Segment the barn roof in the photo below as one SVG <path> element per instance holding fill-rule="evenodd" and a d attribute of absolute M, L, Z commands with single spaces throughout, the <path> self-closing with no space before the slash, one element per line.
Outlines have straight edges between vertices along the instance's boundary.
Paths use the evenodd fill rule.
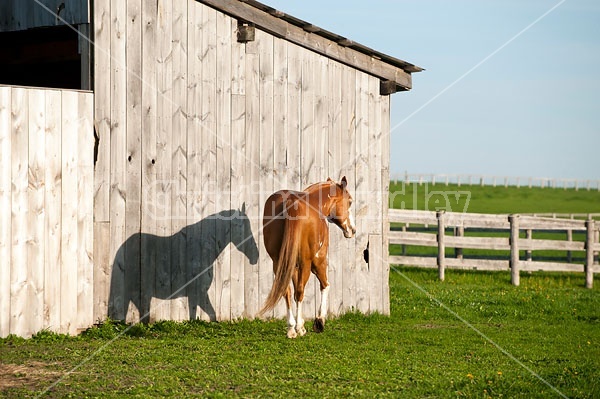
<path fill-rule="evenodd" d="M 238 19 L 241 24 L 250 24 L 279 37 L 370 74 L 379 77 L 382 81 L 381 90 L 383 94 L 388 94 L 398 91 L 410 90 L 412 86 L 411 73 L 422 71 L 424 69 L 410 63 L 385 54 L 294 17 L 254 0 L 196 0 L 200 2 Z"/>

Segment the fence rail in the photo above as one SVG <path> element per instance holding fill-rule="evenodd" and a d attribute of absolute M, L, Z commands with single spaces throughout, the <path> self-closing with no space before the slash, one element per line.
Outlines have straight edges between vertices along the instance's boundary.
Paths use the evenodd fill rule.
<path fill-rule="evenodd" d="M 438 268 L 440 280 L 445 278 L 445 268 L 487 270 L 510 270 L 512 284 L 519 285 L 519 271 L 553 271 L 584 272 L 587 289 L 593 286 L 593 273 L 599 273 L 600 269 L 595 258 L 600 250 L 599 237 L 600 223 L 591 219 L 585 220 L 552 218 L 524 215 L 502 215 L 422 211 L 389 209 L 389 220 L 392 225 L 389 237 L 390 244 L 402 245 L 402 255 L 389 255 L 390 264 L 398 264 L 434 268 Z M 501 251 L 509 251 L 511 256 L 488 256 L 484 259 L 476 258 L 466 258 L 463 253 L 463 249 L 471 249 Z M 567 255 L 564 262 L 559 262 L 533 258 L 533 251 L 566 251 Z M 408 255 L 407 246 L 437 247 L 437 257 Z M 556 233 L 566 232 L 566 239 L 533 238 L 533 232 Z M 576 251 L 585 251 L 585 260 L 583 264 L 574 262 L 572 252 Z M 446 257 L 447 248 L 455 248 L 455 257 Z M 585 236 L 585 241 L 573 240 L 573 233 Z M 493 237 L 482 235 L 491 232 L 500 235 Z M 469 236 L 465 235 L 465 230 L 469 230 Z"/>
<path fill-rule="evenodd" d="M 600 191 L 600 179 L 579 179 L 557 178 L 531 177 L 497 176 L 492 175 L 436 174 L 397 174 L 392 176 L 392 181 L 396 182 L 415 183 L 421 184 L 426 183 L 434 185 L 439 184 L 473 185 L 488 186 L 507 186 L 526 187 L 556 188 L 580 190 L 579 189 Z"/>

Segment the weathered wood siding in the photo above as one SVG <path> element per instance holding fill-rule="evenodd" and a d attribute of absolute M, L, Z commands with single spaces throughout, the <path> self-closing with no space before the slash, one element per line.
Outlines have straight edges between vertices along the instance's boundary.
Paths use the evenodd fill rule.
<path fill-rule="evenodd" d="M 65 22 L 72 25 L 87 24 L 90 22 L 89 13 L 89 0 L 2 0 L 0 3 L 0 32 L 23 30 L 33 28 L 54 26 L 57 25 L 64 25 Z"/>
<path fill-rule="evenodd" d="M 92 324 L 93 264 L 93 164 L 94 142 L 92 122 L 93 93 L 4 86 L 0 87 L 0 336 L 11 334 L 29 336 L 43 329 L 72 334 Z"/>
<path fill-rule="evenodd" d="M 99 142 L 95 178 L 95 287 L 94 320 L 109 316 L 134 321 L 146 316 L 149 320 L 197 317 L 207 320 L 225 320 L 255 316 L 272 285 L 272 264 L 262 244 L 261 221 L 264 200 L 273 191 L 284 188 L 299 189 L 328 177 L 338 180 L 345 174 L 349 180 L 359 232 L 355 239 L 344 239 L 339 229 L 331 227 L 330 275 L 331 289 L 330 313 L 337 314 L 356 308 L 364 312 L 389 312 L 386 211 L 388 179 L 389 97 L 379 95 L 379 79 L 257 29 L 255 41 L 239 44 L 236 39 L 238 21 L 196 1 L 130 0 L 95 0 L 95 121 Z M 309 316 L 318 305 L 317 286 L 312 278 L 307 290 L 306 312 Z M 248 220 L 226 217 L 235 211 L 244 210 Z M 363 259 L 368 242 L 370 250 L 370 264 Z M 283 316 L 283 303 L 271 315 Z"/>

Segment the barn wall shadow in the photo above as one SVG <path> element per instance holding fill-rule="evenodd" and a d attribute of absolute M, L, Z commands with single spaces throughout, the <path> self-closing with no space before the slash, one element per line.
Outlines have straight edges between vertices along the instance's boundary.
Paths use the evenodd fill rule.
<path fill-rule="evenodd" d="M 196 223 L 185 227 L 171 236 L 163 237 L 151 234 L 137 233 L 129 237 L 121 246 L 117 252 L 113 263 L 109 298 L 108 315 L 113 320 L 129 320 L 127 313 L 131 302 L 138 309 L 140 321 L 149 322 L 152 298 L 163 299 L 188 298 L 189 317 L 192 321 L 197 318 L 196 310 L 199 306 L 213 322 L 217 319 L 214 307 L 210 300 L 208 293 L 214 277 L 214 269 L 217 259 L 223 250 L 231 243 L 246 256 L 252 265 L 258 262 L 259 252 L 244 205 L 240 209 L 225 210 L 209 216 Z"/>

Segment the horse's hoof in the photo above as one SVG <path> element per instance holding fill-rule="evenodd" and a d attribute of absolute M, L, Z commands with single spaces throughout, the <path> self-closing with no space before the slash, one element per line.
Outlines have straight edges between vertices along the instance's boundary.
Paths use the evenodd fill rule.
<path fill-rule="evenodd" d="M 288 338 L 292 339 L 297 337 L 297 334 L 294 328 L 292 327 L 293 328 L 289 328 L 287 332 L 287 338 Z"/>
<path fill-rule="evenodd" d="M 317 318 L 314 320 L 313 327 L 313 331 L 319 333 L 323 332 L 324 330 L 325 320 L 322 318 Z"/>
<path fill-rule="evenodd" d="M 299 328 L 296 328 L 296 331 L 299 336 L 304 336 L 306 334 L 306 330 L 303 326 Z"/>

